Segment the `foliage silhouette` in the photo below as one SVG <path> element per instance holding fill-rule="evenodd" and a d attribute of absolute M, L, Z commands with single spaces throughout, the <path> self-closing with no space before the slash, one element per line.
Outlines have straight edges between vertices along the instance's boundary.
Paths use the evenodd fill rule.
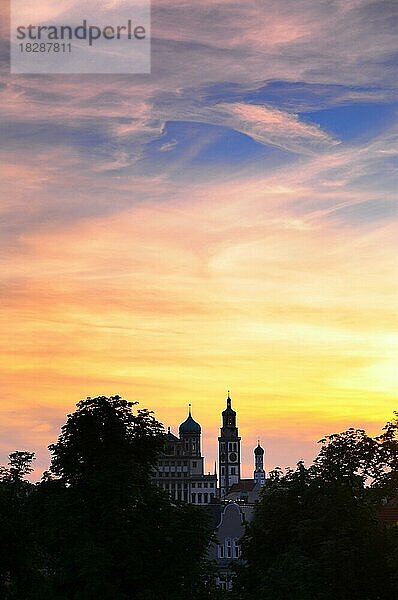
<path fill-rule="evenodd" d="M 136 405 L 117 396 L 99 397 L 79 401 L 76 411 L 69 415 L 57 442 L 51 445 L 52 463 L 37 485 L 24 480 L 32 471 L 33 453 L 21 450 L 10 454 L 8 466 L 0 468 L 0 597 L 7 600 L 170 600 L 191 599 L 288 600 L 389 600 L 394 597 L 398 581 L 398 527 L 385 526 L 379 516 L 384 503 L 398 502 L 398 415 L 385 426 L 381 434 L 374 439 L 358 428 L 323 438 L 318 456 L 310 468 L 299 462 L 296 469 L 283 472 L 279 467 L 271 472 L 243 541 L 243 564 L 239 565 L 234 591 L 227 593 L 214 588 L 214 566 L 205 560 L 212 535 L 210 523 L 205 511 L 181 502 L 172 502 L 166 494 L 151 483 L 151 473 L 164 444 L 163 427 L 148 410 L 137 410 Z"/>
<path fill-rule="evenodd" d="M 321 440 L 321 449 L 312 467 L 307 468 L 301 461 L 295 470 L 289 470 L 284 474 L 279 468 L 272 472 L 256 509 L 255 518 L 247 529 L 243 545 L 243 553 L 246 563 L 239 571 L 236 586 L 237 597 L 250 599 L 295 600 L 351 600 L 358 597 L 367 600 L 382 600 L 394 597 L 397 582 L 398 562 L 397 528 L 387 528 L 379 517 L 382 498 L 385 502 L 398 497 L 397 476 L 398 424 L 396 419 L 387 424 L 380 436 L 371 439 L 363 430 L 350 429 L 342 433 L 329 436 Z"/>
<path fill-rule="evenodd" d="M 1 583 L 5 598 L 75 600 L 144 600 L 191 597 L 196 598 L 210 597 L 202 567 L 212 532 L 207 515 L 194 507 L 181 503 L 172 503 L 167 495 L 151 484 L 151 470 L 163 445 L 163 428 L 148 410 L 133 411 L 134 404 L 116 396 L 108 398 L 104 396 L 80 401 L 74 413 L 70 414 L 57 442 L 50 446 L 52 457 L 50 468 L 38 486 L 20 480 L 30 469 L 21 454 L 15 455 L 11 469 L 3 474 L 2 495 L 17 495 L 19 499 L 15 511 L 24 527 L 20 537 L 24 544 L 30 537 L 29 556 L 25 556 L 23 549 L 9 531 L 4 531 L 9 547 L 14 548 L 15 559 L 3 567 Z M 17 569 L 18 559 L 24 579 Z"/>

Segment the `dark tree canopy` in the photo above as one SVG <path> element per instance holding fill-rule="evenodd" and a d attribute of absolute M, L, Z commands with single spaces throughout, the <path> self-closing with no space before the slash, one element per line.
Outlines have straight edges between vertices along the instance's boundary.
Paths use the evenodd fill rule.
<path fill-rule="evenodd" d="M 243 546 L 246 564 L 240 571 L 237 583 L 238 597 L 247 599 L 294 600 L 351 600 L 358 597 L 367 600 L 390 600 L 395 594 L 398 570 L 398 528 L 387 528 L 380 519 L 381 499 L 398 498 L 397 473 L 397 419 L 387 424 L 380 436 L 371 439 L 363 430 L 350 429 L 343 433 L 331 435 L 321 440 L 321 448 L 313 466 L 307 468 L 300 462 L 295 470 L 289 470 L 284 474 L 279 468 L 272 472 L 257 507 L 254 520 L 248 527 Z"/>
<path fill-rule="evenodd" d="M 29 473 L 32 456 L 28 453 L 14 453 L 10 459 L 10 470 L 5 469 L 3 480 L 7 480 L 8 489 L 0 488 L 0 508 L 9 504 L 9 497 L 15 495 L 17 487 L 25 486 L 29 493 L 19 493 L 18 504 L 14 505 L 15 518 L 12 524 L 16 535 L 0 515 L 2 539 L 6 541 L 10 558 L 0 574 L 0 590 L 6 600 L 54 599 L 59 600 L 148 600 L 211 597 L 211 592 L 205 585 L 203 563 L 212 532 L 207 514 L 194 507 L 171 501 L 165 493 L 151 483 L 151 471 L 163 446 L 163 428 L 148 410 L 136 410 L 136 404 L 115 396 L 109 398 L 103 396 L 79 401 L 76 411 L 69 415 L 57 443 L 50 446 L 52 457 L 50 468 L 38 486 L 21 481 Z"/>
<path fill-rule="evenodd" d="M 30 452 L 24 451 L 17 451 L 9 454 L 9 476 L 12 481 L 22 481 L 23 478 L 28 475 L 33 471 L 32 463 L 35 458 L 35 454 Z"/>
<path fill-rule="evenodd" d="M 390 600 L 395 597 L 398 583 L 398 527 L 387 527 L 380 518 L 382 504 L 398 500 L 398 418 L 388 422 L 379 436 L 372 438 L 359 428 L 325 437 L 314 464 L 308 468 L 300 461 L 295 469 L 284 472 L 278 468 L 271 472 L 243 541 L 244 562 L 238 570 L 235 588 L 230 594 L 214 589 L 214 567 L 206 561 L 206 552 L 213 533 L 206 512 L 188 504 L 173 501 L 160 489 L 151 484 L 151 473 L 164 444 L 163 428 L 151 413 L 117 396 L 100 397 L 79 401 L 76 411 L 69 415 L 57 442 L 49 447 L 53 458 L 49 470 L 38 484 L 29 483 L 26 478 L 32 470 L 33 454 L 26 451 L 13 452 L 6 467 L 0 468 L 0 599 L 9 600 L 203 600 L 229 597 L 244 600 Z"/>
<path fill-rule="evenodd" d="M 102 396 L 95 398 L 88 398 L 79 402 L 76 411 L 68 416 L 68 420 L 62 428 L 58 442 L 49 447 L 52 457 L 50 472 L 70 485 L 76 485 L 89 479 L 112 477 L 139 477 L 147 479 L 161 449 L 163 428 L 155 419 L 152 413 L 144 409 L 138 410 L 135 415 L 131 409 L 138 403 L 129 402 L 116 395 L 109 398 Z"/>
<path fill-rule="evenodd" d="M 13 599 L 26 598 L 31 582 L 36 581 L 37 569 L 35 546 L 32 523 L 32 499 L 35 487 L 24 480 L 24 477 L 32 472 L 32 463 L 34 459 L 34 454 L 26 451 L 16 451 L 9 455 L 8 467 L 0 467 L 0 598 Z"/>

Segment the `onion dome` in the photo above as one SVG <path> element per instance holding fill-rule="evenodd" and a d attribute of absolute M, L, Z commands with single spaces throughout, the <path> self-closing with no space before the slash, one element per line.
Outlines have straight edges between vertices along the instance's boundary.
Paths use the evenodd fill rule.
<path fill-rule="evenodd" d="M 254 450 L 254 454 L 257 455 L 264 455 L 264 449 L 261 447 L 259 441 L 258 444 L 256 448 Z"/>
<path fill-rule="evenodd" d="M 191 411 L 191 405 L 189 405 L 189 413 L 188 417 L 179 427 L 179 431 L 180 435 L 183 434 L 200 434 L 201 432 L 201 426 L 192 418 Z"/>
<path fill-rule="evenodd" d="M 264 448 L 261 448 L 260 443 L 260 441 L 254 450 L 254 453 L 257 457 L 260 454 L 264 454 Z"/>

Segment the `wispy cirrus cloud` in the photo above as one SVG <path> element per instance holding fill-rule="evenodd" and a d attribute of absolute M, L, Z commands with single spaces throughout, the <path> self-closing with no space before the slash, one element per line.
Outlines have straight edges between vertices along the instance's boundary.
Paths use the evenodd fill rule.
<path fill-rule="evenodd" d="M 2 334 L 0 338 L 4 455 L 22 442 L 37 450 L 54 440 L 58 424 L 81 396 L 117 392 L 155 408 L 160 419 L 173 425 L 184 411 L 188 397 L 204 427 L 209 455 L 216 447 L 216 424 L 225 388 L 232 387 L 247 439 L 255 440 L 253 413 L 263 429 L 271 464 L 292 462 L 309 452 L 309 436 L 319 437 L 335 427 L 381 423 L 393 408 L 395 378 L 391 369 L 397 358 L 396 324 L 397 280 L 396 204 L 398 139 L 395 108 L 397 80 L 397 3 L 383 0 L 258 2 L 154 0 L 153 5 L 153 70 L 151 76 L 10 76 L 4 60 L 0 86 L 2 262 Z M 370 106 L 367 122 L 357 125 L 367 136 L 353 135 L 356 106 Z M 290 436 L 289 452 L 276 433 L 282 419 Z M 5 58 L 7 31 L 2 31 L 1 49 Z M 301 447 L 296 430 L 298 419 L 305 424 L 300 431 Z M 72 0 L 68 5 L 77 15 L 80 5 Z M 116 15 L 119 3 L 111 2 L 108 9 Z M 369 125 L 383 111 L 376 128 Z M 351 107 L 348 116 L 336 108 Z M 42 466 L 49 457 L 41 453 Z"/>

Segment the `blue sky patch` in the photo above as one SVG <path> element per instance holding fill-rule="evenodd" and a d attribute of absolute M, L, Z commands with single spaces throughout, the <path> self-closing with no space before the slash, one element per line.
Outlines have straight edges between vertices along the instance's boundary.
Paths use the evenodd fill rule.
<path fill-rule="evenodd" d="M 345 106 L 342 106 L 300 114 L 300 119 L 308 123 L 317 124 L 324 130 L 343 141 L 353 141 L 370 139 L 383 131 L 394 121 L 397 110 L 397 103 L 388 104 L 380 103 L 356 103 Z"/>
<path fill-rule="evenodd" d="M 194 169 L 211 174 L 210 170 L 214 167 L 222 168 L 223 172 L 234 169 L 238 166 L 241 169 L 253 163 L 259 164 L 268 169 L 273 169 L 296 159 L 296 155 L 269 145 L 261 144 L 244 134 L 223 126 L 192 122 L 168 122 L 165 127 L 165 132 L 161 137 L 149 143 L 146 149 L 145 158 L 155 165 L 158 170 L 166 170 L 174 164 L 182 163 L 184 172 L 187 166 Z"/>

